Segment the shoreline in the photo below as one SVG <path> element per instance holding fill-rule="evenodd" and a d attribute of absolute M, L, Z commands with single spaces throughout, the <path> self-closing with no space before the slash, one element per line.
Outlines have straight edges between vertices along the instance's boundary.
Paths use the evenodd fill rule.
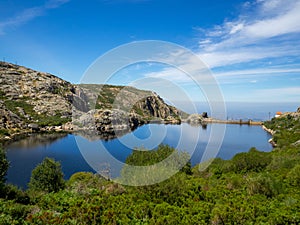
<path fill-rule="evenodd" d="M 246 125 L 260 126 L 263 125 L 263 121 L 259 121 L 245 120 L 247 121 L 239 120 L 222 120 L 210 118 L 202 120 L 206 123 L 214 123 L 229 124 Z"/>
<path fill-rule="evenodd" d="M 43 134 L 66 133 L 71 134 L 82 131 L 89 130 L 88 128 L 74 129 L 70 129 L 70 127 L 64 129 L 64 126 L 58 126 L 56 127 L 52 126 L 51 129 L 45 128 L 44 128 L 40 130 L 33 131 L 35 130 L 26 130 L 6 136 L 0 137 L 0 144 L 5 145 L 9 144 L 10 143 L 30 136 L 36 134 Z M 271 134 L 272 135 L 276 132 L 270 129 L 269 129 L 264 126 L 262 121 L 255 121 L 249 120 L 245 121 L 241 120 L 222 120 L 210 118 L 205 118 L 200 122 L 196 124 L 200 126 L 208 124 L 234 124 L 239 125 L 258 126 L 262 126 L 262 129 Z M 195 124 L 189 123 L 185 120 L 183 120 L 179 123 L 173 123 L 169 121 L 155 120 L 151 121 L 149 121 L 143 124 L 152 124 L 179 125 L 185 123 L 192 125 L 196 125 Z M 268 141 L 273 145 L 272 138 Z M 100 133 L 99 136 L 101 136 Z M 102 132 L 105 133 L 107 132 Z"/>
<path fill-rule="evenodd" d="M 262 125 L 263 130 L 264 130 L 270 134 L 272 135 L 272 139 L 271 137 L 268 141 L 274 148 L 278 146 L 277 145 L 273 138 L 273 137 L 276 132 L 276 131 L 273 130 L 266 127 L 267 126 Z"/>

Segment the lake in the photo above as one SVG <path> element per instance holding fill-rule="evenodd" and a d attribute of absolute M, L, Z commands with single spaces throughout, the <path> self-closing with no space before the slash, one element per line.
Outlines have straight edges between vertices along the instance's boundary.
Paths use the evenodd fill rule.
<path fill-rule="evenodd" d="M 197 127 L 186 124 L 177 125 L 147 124 L 119 138 L 107 141 L 103 140 L 97 140 L 93 137 L 82 136 L 73 134 L 67 134 L 35 135 L 25 139 L 12 143 L 6 147 L 8 160 L 10 161 L 10 166 L 7 176 L 7 182 L 25 188 L 30 179 L 32 169 L 36 167 L 46 157 L 54 158 L 61 162 L 63 171 L 67 180 L 74 172 L 85 171 L 95 172 L 93 165 L 106 166 L 109 162 L 109 157 L 113 156 L 120 163 L 111 167 L 111 177 L 117 177 L 122 169 L 122 164 L 131 153 L 133 148 L 138 147 L 148 149 L 154 149 L 160 144 L 167 144 L 180 150 L 187 151 L 191 156 L 192 165 L 198 164 L 206 154 L 226 159 L 232 158 L 236 153 L 248 151 L 252 146 L 262 151 L 271 151 L 272 147 L 267 141 L 272 137 L 259 126 L 238 125 L 230 124 L 208 124 L 207 127 Z M 223 142 L 210 137 L 213 131 L 217 132 L 222 130 L 226 126 L 226 129 Z M 220 141 L 220 150 L 216 151 L 218 144 Z M 207 147 L 210 142 L 210 148 Z"/>

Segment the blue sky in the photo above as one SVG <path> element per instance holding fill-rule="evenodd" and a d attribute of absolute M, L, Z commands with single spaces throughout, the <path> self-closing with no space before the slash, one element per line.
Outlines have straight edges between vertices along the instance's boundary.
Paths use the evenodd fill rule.
<path fill-rule="evenodd" d="M 194 51 L 211 70 L 221 88 L 226 101 L 277 102 L 300 102 L 300 0 L 258 0 L 248 1 L 234 0 L 230 1 L 218 0 L 203 1 L 161 0 L 92 0 L 88 1 L 76 0 L 37 0 L 33 1 L 1 0 L 0 5 L 0 59 L 32 68 L 38 70 L 54 74 L 73 83 L 78 83 L 89 65 L 106 52 L 120 45 L 134 41 L 149 40 L 161 40 L 176 43 Z M 119 84 L 127 84 L 141 78 L 162 78 L 172 81 L 186 90 L 194 101 L 203 100 L 203 96 L 199 91 L 184 74 L 176 69 L 165 65 L 150 64 L 132 65 L 114 76 L 110 83 Z M 156 87 L 149 85 L 150 90 Z M 158 92 L 164 88 L 159 87 Z"/>

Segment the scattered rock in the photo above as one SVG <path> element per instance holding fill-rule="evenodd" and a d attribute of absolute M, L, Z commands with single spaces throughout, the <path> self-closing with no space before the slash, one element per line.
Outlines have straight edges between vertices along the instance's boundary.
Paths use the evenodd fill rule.
<path fill-rule="evenodd" d="M 40 129 L 39 125 L 37 124 L 36 124 L 30 123 L 32 124 L 28 124 L 28 128 L 29 128 L 33 131 L 39 131 Z"/>
<path fill-rule="evenodd" d="M 267 141 L 274 147 L 278 146 L 277 145 L 275 141 L 274 142 L 273 138 L 272 138 Z"/>
<path fill-rule="evenodd" d="M 125 192 L 126 191 L 124 187 L 121 185 L 117 183 L 112 183 L 114 184 L 110 184 L 106 186 L 105 191 L 106 194 L 115 195 L 119 195 Z"/>
<path fill-rule="evenodd" d="M 197 114 L 193 114 L 191 115 L 187 118 L 186 122 L 192 125 L 198 125 L 203 123 L 203 117 L 201 115 Z"/>
<path fill-rule="evenodd" d="M 299 146 L 300 144 L 300 140 L 297 141 L 292 144 L 295 146 Z"/>
<path fill-rule="evenodd" d="M 207 112 L 203 112 L 202 115 L 203 118 L 208 118 L 208 113 Z"/>
<path fill-rule="evenodd" d="M 272 135 L 273 135 L 277 132 L 273 130 L 266 127 L 267 126 L 262 125 L 262 127 L 264 130 Z"/>
<path fill-rule="evenodd" d="M 20 128 L 24 128 L 24 123 L 20 117 L 6 108 L 3 102 L 4 101 L 0 101 L 0 112 L 1 116 L 0 123 L 0 129 L 7 129 Z"/>

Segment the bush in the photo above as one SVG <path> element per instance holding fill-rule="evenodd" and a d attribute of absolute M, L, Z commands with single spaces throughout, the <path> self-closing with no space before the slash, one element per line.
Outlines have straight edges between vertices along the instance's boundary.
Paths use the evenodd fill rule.
<path fill-rule="evenodd" d="M 19 204 L 12 201 L 5 201 L 1 199 L 0 200 L 0 223 L 1 225 L 22 224 L 26 224 L 24 221 L 28 213 L 29 213 L 30 207 L 29 207 L 25 205 Z"/>
<path fill-rule="evenodd" d="M 0 136 L 9 136 L 10 135 L 8 130 L 6 129 L 0 129 Z"/>
<path fill-rule="evenodd" d="M 2 185 L 3 187 L 3 185 L 5 181 L 5 177 L 9 166 L 9 162 L 7 160 L 6 155 L 4 150 L 0 147 L 0 189 Z"/>
<path fill-rule="evenodd" d="M 122 168 L 121 172 L 120 181 L 125 183 L 129 183 L 134 186 L 147 185 L 154 184 L 161 181 L 163 177 L 168 178 L 174 174 L 180 171 L 189 175 L 192 174 L 191 165 L 189 161 L 190 157 L 188 153 L 184 152 L 180 152 L 169 146 L 165 145 L 161 145 L 155 150 L 150 151 L 142 150 L 134 150 L 130 156 L 126 160 L 126 165 Z M 130 166 L 132 165 L 141 167 L 139 168 Z"/>
<path fill-rule="evenodd" d="M 287 174 L 287 179 L 288 181 L 291 185 L 300 187 L 300 164 L 296 166 Z"/>
<path fill-rule="evenodd" d="M 26 192 L 23 191 L 19 189 L 15 186 L 11 184 L 8 184 L 3 187 L 2 192 L 0 195 L 1 198 L 8 200 L 13 200 L 18 203 L 25 204 L 29 204 L 30 200 L 29 197 Z"/>
<path fill-rule="evenodd" d="M 248 184 L 247 190 L 250 195 L 259 194 L 265 195 L 267 197 L 273 197 L 279 194 L 282 190 L 282 186 L 280 182 L 275 179 L 271 174 L 266 173 L 262 173 L 257 176 L 249 179 Z"/>
<path fill-rule="evenodd" d="M 56 192 L 64 188 L 65 184 L 65 182 L 63 178 L 63 174 L 61 170 L 61 166 L 59 162 L 57 162 L 53 159 L 47 158 L 45 158 L 43 162 L 36 167 L 32 172 L 32 173 L 29 184 L 29 189 L 34 191 L 49 192 Z"/>
<path fill-rule="evenodd" d="M 231 159 L 232 165 L 232 170 L 235 172 L 247 172 L 251 171 L 255 172 L 259 172 L 266 168 L 271 162 L 272 158 L 270 154 L 265 152 L 261 152 L 255 149 L 256 148 L 251 148 L 248 153 L 240 153 L 234 156 L 232 160 Z"/>

